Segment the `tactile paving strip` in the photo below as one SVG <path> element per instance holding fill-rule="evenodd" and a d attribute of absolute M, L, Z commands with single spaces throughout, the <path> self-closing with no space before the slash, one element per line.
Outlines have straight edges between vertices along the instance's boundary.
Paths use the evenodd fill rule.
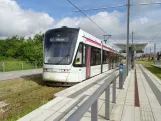
<path fill-rule="evenodd" d="M 141 117 L 141 121 L 154 121 L 154 118 L 152 112 L 150 108 L 140 107 L 140 111 L 141 115 L 140 113 Z"/>

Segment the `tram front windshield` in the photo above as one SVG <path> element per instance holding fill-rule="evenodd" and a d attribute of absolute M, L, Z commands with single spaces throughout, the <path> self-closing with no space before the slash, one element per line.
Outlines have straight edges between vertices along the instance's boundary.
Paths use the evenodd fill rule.
<path fill-rule="evenodd" d="M 46 32 L 45 36 L 44 49 L 44 63 L 47 64 L 62 65 L 66 65 L 71 63 L 73 56 L 75 48 L 78 35 L 78 29 L 62 28 L 58 29 L 51 30 Z"/>

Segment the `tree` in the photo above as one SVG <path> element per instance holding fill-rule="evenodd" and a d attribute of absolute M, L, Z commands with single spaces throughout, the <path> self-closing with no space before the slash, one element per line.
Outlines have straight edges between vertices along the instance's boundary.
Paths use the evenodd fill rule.
<path fill-rule="evenodd" d="M 0 59 L 5 58 L 10 58 L 23 60 L 27 61 L 25 60 L 32 61 L 40 61 L 42 64 L 43 56 L 43 40 L 44 34 L 38 33 L 40 34 L 36 34 L 33 38 L 29 37 L 29 38 L 25 40 L 24 37 L 12 36 L 14 37 L 3 39 L 4 40 L 0 40 Z"/>

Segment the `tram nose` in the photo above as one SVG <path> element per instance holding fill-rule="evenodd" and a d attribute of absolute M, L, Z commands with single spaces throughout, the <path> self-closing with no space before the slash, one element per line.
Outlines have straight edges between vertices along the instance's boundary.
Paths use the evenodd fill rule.
<path fill-rule="evenodd" d="M 55 70 L 54 68 L 54 71 L 52 70 L 53 71 L 49 70 L 51 71 L 46 71 L 46 69 L 44 69 L 43 76 L 43 80 L 46 81 L 61 82 L 66 82 L 68 76 L 70 71 L 69 69 L 59 69 Z"/>

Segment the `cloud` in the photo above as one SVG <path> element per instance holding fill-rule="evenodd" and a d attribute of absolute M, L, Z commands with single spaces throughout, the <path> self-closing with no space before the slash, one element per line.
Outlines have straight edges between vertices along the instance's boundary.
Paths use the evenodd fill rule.
<path fill-rule="evenodd" d="M 153 47 L 154 40 L 157 44 L 159 48 L 160 39 L 161 37 L 161 33 L 157 35 L 158 32 L 161 31 L 161 23 L 159 18 L 161 18 L 158 13 L 161 13 L 161 9 L 151 9 L 151 8 L 144 11 L 138 16 L 131 16 L 130 23 L 130 43 L 131 41 L 131 32 L 134 31 L 134 42 L 147 42 L 150 44 L 146 47 Z M 126 42 L 126 15 L 124 12 L 114 11 L 112 12 L 100 12 L 96 14 L 89 16 L 93 21 L 99 25 L 102 29 L 106 31 L 107 34 L 111 34 L 112 35 L 112 39 L 108 40 L 110 45 L 113 41 L 114 43 L 113 39 L 117 42 Z M 60 20 L 61 21 L 56 22 L 55 27 L 60 27 L 66 25 L 64 26 L 73 27 L 79 27 L 95 36 L 103 39 L 103 36 L 101 35 L 105 34 L 95 25 L 89 20 L 85 17 L 66 17 Z"/>
<path fill-rule="evenodd" d="M 113 11 L 112 13 L 104 12 L 100 12 L 94 15 L 89 16 L 91 19 L 105 31 L 106 31 L 107 34 L 111 34 L 117 36 L 118 36 L 124 33 L 124 34 L 126 33 L 121 30 L 125 30 L 124 29 L 120 22 L 121 22 L 121 19 L 124 15 L 124 13 L 121 13 L 117 11 Z M 72 18 L 68 17 L 63 18 L 63 19 L 56 23 L 55 27 L 60 27 L 65 25 L 69 27 L 79 27 L 88 32 L 100 38 L 102 38 L 105 33 L 104 33 L 93 23 L 88 19 L 85 17 L 74 17 Z"/>
<path fill-rule="evenodd" d="M 78 27 L 83 29 L 84 30 L 97 37 L 103 39 L 103 34 L 104 34 L 100 29 L 84 16 L 76 17 L 65 17 L 57 21 L 46 13 L 42 12 L 38 12 L 28 9 L 30 10 L 24 10 L 13 0 L 0 0 L 0 38 L 3 37 L 9 37 L 15 35 L 26 36 L 30 36 L 41 31 L 43 32 L 50 28 L 55 28 L 63 26 L 74 27 Z M 149 47 L 153 46 L 153 42 L 159 43 L 161 37 L 161 33 L 157 35 L 158 32 L 161 31 L 161 24 L 160 20 L 161 18 L 160 14 L 161 12 L 161 8 L 158 6 L 149 7 L 145 7 L 135 6 L 137 7 L 132 7 L 131 11 L 130 22 L 130 42 L 131 40 L 131 32 L 134 31 L 134 42 L 150 42 Z M 99 12 L 96 14 L 89 15 L 89 17 L 103 29 L 107 34 L 111 34 L 112 38 L 108 40 L 110 45 L 115 39 L 115 42 L 125 42 L 126 40 L 126 12 L 114 10 L 115 11 L 109 12 Z M 151 2 L 151 0 L 133 0 L 133 3 L 137 4 L 145 2 Z"/>
<path fill-rule="evenodd" d="M 126 40 L 126 14 L 122 12 L 116 11 L 114 11 L 110 13 L 108 12 L 100 12 L 96 14 L 89 16 L 92 20 L 100 26 L 107 34 L 111 34 L 115 39 L 119 41 Z M 155 16 L 155 17 L 159 15 L 154 13 L 156 12 L 157 13 L 161 12 L 161 9 L 157 10 L 154 10 L 153 13 L 153 17 L 148 16 L 147 17 L 145 12 L 143 16 L 136 17 L 130 21 L 130 34 L 133 30 L 136 33 L 134 38 L 140 41 L 141 40 L 145 41 L 146 40 L 151 40 L 153 36 L 155 36 L 156 33 L 159 32 L 161 25 L 160 19 L 156 19 L 152 18 Z M 70 27 L 79 27 L 88 32 L 100 38 L 102 38 L 102 36 L 104 33 L 94 24 L 87 18 L 85 17 L 66 17 L 56 22 L 55 27 L 67 26 Z M 160 35 L 159 35 L 154 39 L 157 39 L 157 41 L 160 37 Z M 154 25 L 159 24 L 156 26 Z"/>
<path fill-rule="evenodd" d="M 53 28 L 54 19 L 51 17 L 46 13 L 40 12 L 36 12 L 32 10 L 24 10 L 20 8 L 16 1 L 12 0 L 0 0 L 0 36 L 3 37 L 9 37 L 15 35 L 23 36 L 27 36 L 31 34 L 46 30 L 52 26 Z"/>

